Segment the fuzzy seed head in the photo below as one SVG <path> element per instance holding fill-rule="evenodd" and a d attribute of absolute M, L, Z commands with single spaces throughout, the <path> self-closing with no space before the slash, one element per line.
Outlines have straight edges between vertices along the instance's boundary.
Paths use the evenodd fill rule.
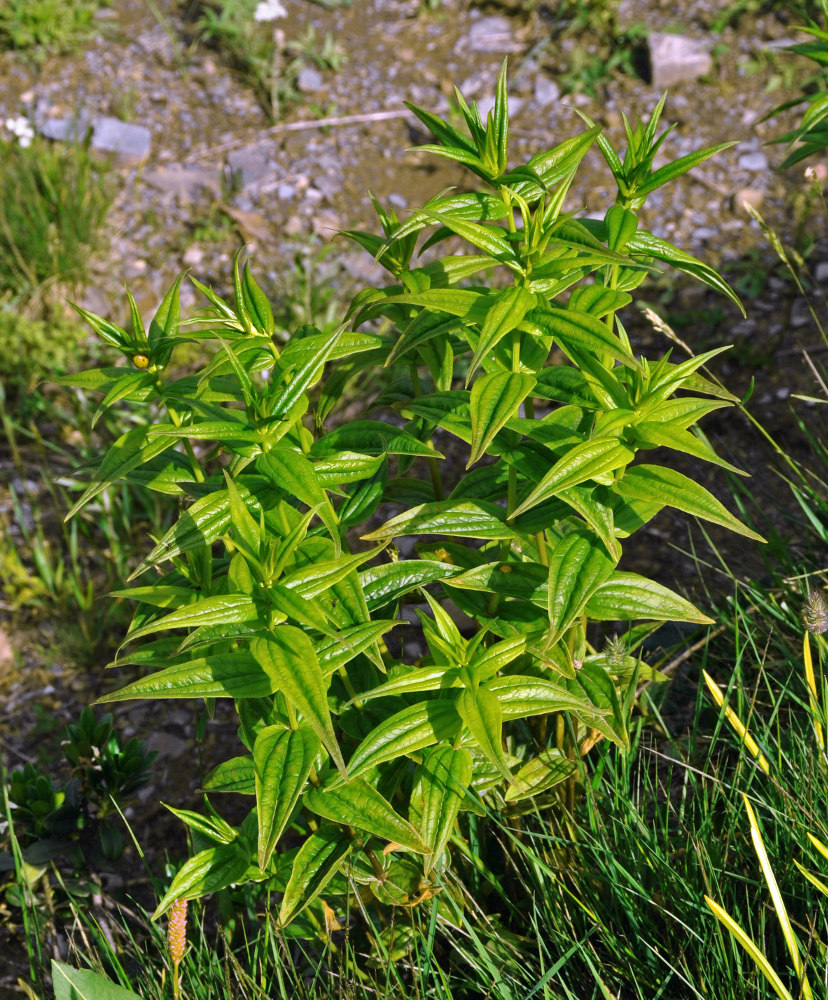
<path fill-rule="evenodd" d="M 604 653 L 608 666 L 617 668 L 623 665 L 626 654 L 626 648 L 624 640 L 616 635 L 607 640 L 605 646 Z"/>
<path fill-rule="evenodd" d="M 820 634 L 828 632 L 828 609 L 824 598 L 819 591 L 810 591 L 803 613 L 803 618 L 806 629 L 813 634 Z"/>
<path fill-rule="evenodd" d="M 168 925 L 168 938 L 170 954 L 176 968 L 183 958 L 186 947 L 186 939 L 187 929 L 186 925 L 187 905 L 187 899 L 178 898 L 173 904 L 169 912 Z"/>

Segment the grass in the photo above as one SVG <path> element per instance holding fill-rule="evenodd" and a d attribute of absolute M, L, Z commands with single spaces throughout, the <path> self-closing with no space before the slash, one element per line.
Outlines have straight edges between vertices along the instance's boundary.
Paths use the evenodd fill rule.
<path fill-rule="evenodd" d="M 86 277 L 90 255 L 102 248 L 102 227 L 111 199 L 110 187 L 105 181 L 105 167 L 93 160 L 85 144 L 54 144 L 36 138 L 28 147 L 14 141 L 0 142 L 0 189 L 4 190 L 0 208 L 0 302 L 24 303 L 30 315 L 36 314 L 38 307 L 54 305 L 66 292 L 81 285 Z"/>

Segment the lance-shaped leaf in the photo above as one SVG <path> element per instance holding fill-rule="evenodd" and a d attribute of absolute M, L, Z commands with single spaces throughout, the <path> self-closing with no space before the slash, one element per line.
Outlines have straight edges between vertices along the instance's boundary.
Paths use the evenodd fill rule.
<path fill-rule="evenodd" d="M 428 874 L 442 853 L 451 835 L 457 815 L 464 802 L 472 779 L 473 761 L 471 753 L 466 748 L 455 748 L 448 744 L 441 744 L 426 751 L 423 756 L 423 762 L 415 771 L 414 786 L 411 805 L 412 814 L 419 814 L 419 829 L 422 839 L 430 848 L 431 853 L 425 858 L 424 873 Z"/>
<path fill-rule="evenodd" d="M 362 420 L 345 424 L 333 430 L 315 442 L 311 449 L 311 456 L 315 459 L 335 458 L 343 452 L 352 452 L 376 456 L 385 455 L 405 455 L 443 458 L 441 454 L 406 431 L 380 421 Z"/>
<path fill-rule="evenodd" d="M 129 577 L 129 581 L 140 575 L 153 565 L 204 545 L 210 545 L 225 532 L 230 522 L 230 499 L 227 490 L 219 490 L 197 500 L 165 534 Z M 249 491 L 239 486 L 239 492 L 243 498 L 249 495 Z"/>
<path fill-rule="evenodd" d="M 521 328 L 540 336 L 552 337 L 568 353 L 574 350 L 609 356 L 632 368 L 637 368 L 638 364 L 628 348 L 621 341 L 605 324 L 594 315 L 572 311 L 567 309 L 544 306 L 528 312 L 521 323 Z"/>
<path fill-rule="evenodd" d="M 475 741 L 489 761 L 495 765 L 502 776 L 509 782 L 512 778 L 502 746 L 502 711 L 497 696 L 482 686 L 474 690 L 465 687 L 458 695 L 455 704 L 460 715 Z"/>
<path fill-rule="evenodd" d="M 595 712 L 595 706 L 582 694 L 568 690 L 563 684 L 548 679 L 517 675 L 508 675 L 494 678 L 486 684 L 487 689 L 496 696 L 500 703 L 503 719 L 524 718 L 536 715 L 562 711 L 572 711 L 576 713 L 582 711 Z"/>
<path fill-rule="evenodd" d="M 685 621 L 703 625 L 714 623 L 711 619 L 673 591 L 653 581 L 634 573 L 616 571 L 600 586 L 587 603 L 584 611 L 590 619 L 603 621 L 643 619 L 665 621 Z"/>
<path fill-rule="evenodd" d="M 506 512 L 495 504 L 482 501 L 457 502 L 449 500 L 420 505 L 389 520 L 378 529 L 362 537 L 366 540 L 382 541 L 398 536 L 412 534 L 434 534 L 485 539 L 505 539 L 515 537 L 515 533 L 505 522 Z"/>
<path fill-rule="evenodd" d="M 238 839 L 228 844 L 219 844 L 201 851 L 185 863 L 175 877 L 168 891 L 162 898 L 152 916 L 153 921 L 165 913 L 176 899 L 196 899 L 243 881 L 250 866 L 249 850 L 243 841 Z"/>
<path fill-rule="evenodd" d="M 170 448 L 174 444 L 171 440 L 163 438 L 148 441 L 149 430 L 146 426 L 136 427 L 122 435 L 111 445 L 95 475 L 95 481 L 87 487 L 80 498 L 67 513 L 65 520 L 69 520 L 89 501 L 111 484 L 123 478 L 131 471 Z"/>
<path fill-rule="evenodd" d="M 327 698 L 327 684 L 311 641 L 300 629 L 285 625 L 253 640 L 249 651 L 265 672 L 273 678 L 277 686 L 294 707 L 300 711 L 328 751 L 341 773 L 345 775 L 345 767 L 332 724 Z"/>
<path fill-rule="evenodd" d="M 258 861 L 260 869 L 264 870 L 299 798 L 320 748 L 319 738 L 307 729 L 287 730 L 279 726 L 268 726 L 257 733 L 253 751 L 258 823 Z"/>
<path fill-rule="evenodd" d="M 429 849 L 413 826 L 401 817 L 382 794 L 365 780 L 358 777 L 326 788 L 320 787 L 311 789 L 303 798 L 306 808 L 325 819 L 341 824 L 352 826 L 382 840 L 397 844 L 421 854 L 429 854 Z"/>
<path fill-rule="evenodd" d="M 540 753 L 525 764 L 513 775 L 513 784 L 507 789 L 505 797 L 507 802 L 520 801 L 541 794 L 570 777 L 577 769 L 576 761 L 568 759 L 558 748 L 551 748 Z"/>
<path fill-rule="evenodd" d="M 680 421 L 668 423 L 645 421 L 638 424 L 633 431 L 636 448 L 667 447 L 711 463 L 735 474 L 744 476 L 748 474 L 718 456 L 705 441 L 683 428 Z"/>
<path fill-rule="evenodd" d="M 174 628 L 193 627 L 202 627 L 208 625 L 234 624 L 255 621 L 259 616 L 259 608 L 248 595 L 232 593 L 204 598 L 179 608 L 162 618 L 130 631 L 126 637 L 125 642 L 160 631 Z"/>
<path fill-rule="evenodd" d="M 586 532 L 574 531 L 561 538 L 549 554 L 548 589 L 549 630 L 548 645 L 554 645 L 582 612 L 589 598 L 614 570 L 615 563 L 595 537 Z"/>
<path fill-rule="evenodd" d="M 258 459 L 257 466 L 258 470 L 271 479 L 277 487 L 310 507 L 318 509 L 320 517 L 333 537 L 338 540 L 338 519 L 327 495 L 317 480 L 313 464 L 300 452 L 282 445 L 276 445 Z"/>
<path fill-rule="evenodd" d="M 255 795 L 255 777 L 253 757 L 248 754 L 223 761 L 212 770 L 205 778 L 202 785 L 204 791 Z"/>
<path fill-rule="evenodd" d="M 347 577 L 354 569 L 378 555 L 385 546 L 378 546 L 359 553 L 344 555 L 337 559 L 317 562 L 285 574 L 280 583 L 286 588 L 293 589 L 304 598 L 311 599 L 320 595 Z"/>
<path fill-rule="evenodd" d="M 168 667 L 137 680 L 116 691 L 102 696 L 96 703 L 102 704 L 123 700 L 154 699 L 213 698 L 219 697 L 246 698 L 266 697 L 278 689 L 276 682 L 258 663 L 250 654 L 240 651 L 230 654 L 218 654 L 194 659 Z"/>
<path fill-rule="evenodd" d="M 341 328 L 330 335 L 328 342 L 322 347 L 296 371 L 287 387 L 275 402 L 270 415 L 275 418 L 291 413 L 299 398 L 318 380 L 324 366 L 336 346 L 344 328 Z"/>
<path fill-rule="evenodd" d="M 599 711 L 594 713 L 579 713 L 581 720 L 624 750 L 628 750 L 630 745 L 626 714 L 618 696 L 615 685 L 606 670 L 600 664 L 586 661 L 576 673 L 575 679 L 567 681 L 571 689 L 580 688 Z"/>
<path fill-rule="evenodd" d="M 283 896 L 278 919 L 280 926 L 285 927 L 308 905 L 319 895 L 330 880 L 339 870 L 352 849 L 352 840 L 339 826 L 325 824 L 310 834 L 295 856 L 290 877 Z"/>
<path fill-rule="evenodd" d="M 534 388 L 536 380 L 532 375 L 510 372 L 498 372 L 480 377 L 471 388 L 471 424 L 472 430 L 471 453 L 466 466 L 467 469 L 482 456 L 497 433 L 512 418 L 518 416 L 519 407 Z"/>
<path fill-rule="evenodd" d="M 407 593 L 440 580 L 450 578 L 464 572 L 462 567 L 438 561 L 421 559 L 399 561 L 368 568 L 359 574 L 360 579 L 368 606 L 373 611 L 396 601 Z"/>
<path fill-rule="evenodd" d="M 744 525 L 736 518 L 706 489 L 681 473 L 665 467 L 649 465 L 637 465 L 627 470 L 622 480 L 615 485 L 615 491 L 625 499 L 646 501 L 670 506 L 722 526 L 760 542 L 765 542 L 761 536 Z"/>
<path fill-rule="evenodd" d="M 408 707 L 386 719 L 366 736 L 356 749 L 348 763 L 349 775 L 358 775 L 385 761 L 407 755 L 443 740 L 452 740 L 460 730 L 461 720 L 452 701 L 431 700 Z"/>
<path fill-rule="evenodd" d="M 634 459 L 634 452 L 615 438 L 605 437 L 590 440 L 574 447 L 555 464 L 514 512 L 516 516 L 572 487 L 604 475 L 629 464 Z"/>
<path fill-rule="evenodd" d="M 466 383 L 468 385 L 477 369 L 485 358 L 492 352 L 503 337 L 517 328 L 528 311 L 536 306 L 537 297 L 522 285 L 513 285 L 495 294 L 488 309 L 468 372 Z"/>
<path fill-rule="evenodd" d="M 345 665 L 357 655 L 369 649 L 383 634 L 402 623 L 396 620 L 379 620 L 360 624 L 342 630 L 333 638 L 319 641 L 316 646 L 320 666 L 326 678 Z"/>

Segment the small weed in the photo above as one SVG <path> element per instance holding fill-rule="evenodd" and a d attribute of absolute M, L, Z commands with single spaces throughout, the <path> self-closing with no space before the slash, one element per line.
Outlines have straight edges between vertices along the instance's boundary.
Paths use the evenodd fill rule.
<path fill-rule="evenodd" d="M 0 47 L 24 52 L 39 62 L 47 55 L 72 51 L 81 46 L 95 34 L 99 27 L 94 14 L 103 5 L 97 0 L 5 0 L 0 6 Z"/>
<path fill-rule="evenodd" d="M 53 302 L 62 298 L 66 290 L 82 283 L 87 273 L 90 254 L 101 246 L 101 229 L 111 197 L 103 165 L 92 161 L 87 145 L 54 145 L 36 138 L 29 144 L 0 141 L 0 190 L 4 191 L 0 205 L 0 300 Z"/>

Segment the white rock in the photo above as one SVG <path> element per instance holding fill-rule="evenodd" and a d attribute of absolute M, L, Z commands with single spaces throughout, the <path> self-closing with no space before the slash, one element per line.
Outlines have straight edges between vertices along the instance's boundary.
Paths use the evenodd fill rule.
<path fill-rule="evenodd" d="M 465 40 L 465 46 L 457 45 L 460 50 L 464 47 L 473 52 L 504 53 L 519 50 L 519 44 L 513 36 L 511 23 L 508 18 L 500 16 L 491 16 L 482 18 L 473 23 L 470 28 Z"/>
<path fill-rule="evenodd" d="M 559 99 L 560 95 L 560 89 L 557 83 L 543 74 L 539 74 L 535 81 L 534 88 L 534 100 L 535 104 L 541 107 L 546 107 L 556 103 Z"/>
<path fill-rule="evenodd" d="M 738 166 L 742 169 L 754 172 L 763 172 L 768 170 L 769 165 L 768 160 L 764 153 L 756 151 L 742 154 L 738 159 Z"/>
<path fill-rule="evenodd" d="M 682 35 L 654 32 L 648 35 L 648 44 L 650 59 L 652 83 L 656 89 L 663 90 L 680 83 L 692 81 L 710 72 L 713 65 L 712 58 L 703 43 Z"/>

